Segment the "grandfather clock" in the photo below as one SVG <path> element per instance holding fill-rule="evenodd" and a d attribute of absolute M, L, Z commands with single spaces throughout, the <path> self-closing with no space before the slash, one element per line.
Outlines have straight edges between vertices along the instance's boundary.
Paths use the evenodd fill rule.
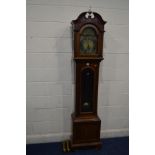
<path fill-rule="evenodd" d="M 98 88 L 99 66 L 100 63 L 103 59 L 102 51 L 103 47 L 103 40 L 104 28 L 105 22 L 99 14 L 91 11 L 87 11 L 89 12 L 84 12 L 79 15 L 77 19 L 72 21 L 73 41 L 74 58 L 75 64 L 75 112 L 71 115 L 72 121 L 72 125 L 71 148 L 73 149 L 91 146 L 97 147 L 101 147 L 100 136 L 100 131 L 101 121 L 97 114 L 97 108 Z"/>

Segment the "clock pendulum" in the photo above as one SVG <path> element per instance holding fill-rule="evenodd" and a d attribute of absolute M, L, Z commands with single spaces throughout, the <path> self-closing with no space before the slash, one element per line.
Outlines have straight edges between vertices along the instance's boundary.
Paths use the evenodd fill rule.
<path fill-rule="evenodd" d="M 72 124 L 72 134 L 70 142 L 71 149 L 75 149 L 85 147 L 97 147 L 97 148 L 101 147 L 100 135 L 100 131 L 101 121 L 97 113 L 97 107 L 98 89 L 99 67 L 100 62 L 103 60 L 103 52 L 102 54 L 103 46 L 103 42 L 104 28 L 105 22 L 99 14 L 95 12 L 90 11 L 88 12 L 84 12 L 79 15 L 77 19 L 72 21 L 73 41 L 73 46 L 75 66 L 75 108 L 74 112 L 71 116 Z"/>

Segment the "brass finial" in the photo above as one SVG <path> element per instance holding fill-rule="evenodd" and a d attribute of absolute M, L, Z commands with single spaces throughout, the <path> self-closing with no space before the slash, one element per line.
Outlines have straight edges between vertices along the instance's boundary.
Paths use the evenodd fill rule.
<path fill-rule="evenodd" d="M 89 11 L 87 11 L 91 13 L 92 12 L 91 8 L 92 10 L 91 4 L 89 7 Z"/>
<path fill-rule="evenodd" d="M 85 17 L 87 18 L 91 17 L 89 18 L 94 18 L 94 15 L 91 9 L 92 9 L 91 5 L 90 4 L 88 12 L 86 13 Z"/>

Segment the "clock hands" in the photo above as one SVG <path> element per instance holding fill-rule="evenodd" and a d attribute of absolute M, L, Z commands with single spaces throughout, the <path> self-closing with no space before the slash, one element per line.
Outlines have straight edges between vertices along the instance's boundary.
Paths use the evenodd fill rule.
<path fill-rule="evenodd" d="M 83 47 L 84 45 L 84 49 L 89 49 L 93 48 L 93 42 L 91 40 L 87 40 L 86 42 L 85 40 Z"/>
<path fill-rule="evenodd" d="M 94 48 L 93 47 L 93 41 L 91 40 L 88 41 L 90 49 Z"/>
<path fill-rule="evenodd" d="M 88 43 L 86 39 L 83 44 L 84 50 L 87 50 L 88 46 Z"/>

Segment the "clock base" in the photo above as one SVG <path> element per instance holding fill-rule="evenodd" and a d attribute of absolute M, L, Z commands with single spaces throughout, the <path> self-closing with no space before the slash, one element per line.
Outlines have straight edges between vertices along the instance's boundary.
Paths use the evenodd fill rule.
<path fill-rule="evenodd" d="M 73 150 L 79 148 L 90 147 L 94 147 L 99 148 L 101 147 L 100 134 L 100 129 L 101 121 L 98 116 L 92 115 L 93 116 L 81 117 L 76 117 L 74 116 L 76 115 L 72 114 L 72 122 L 73 126 L 72 130 L 71 145 L 71 149 Z"/>
<path fill-rule="evenodd" d="M 102 143 L 100 142 L 93 142 L 85 143 L 77 144 L 73 144 L 71 140 L 71 150 L 81 149 L 86 148 L 95 148 L 100 149 L 102 147 Z"/>

